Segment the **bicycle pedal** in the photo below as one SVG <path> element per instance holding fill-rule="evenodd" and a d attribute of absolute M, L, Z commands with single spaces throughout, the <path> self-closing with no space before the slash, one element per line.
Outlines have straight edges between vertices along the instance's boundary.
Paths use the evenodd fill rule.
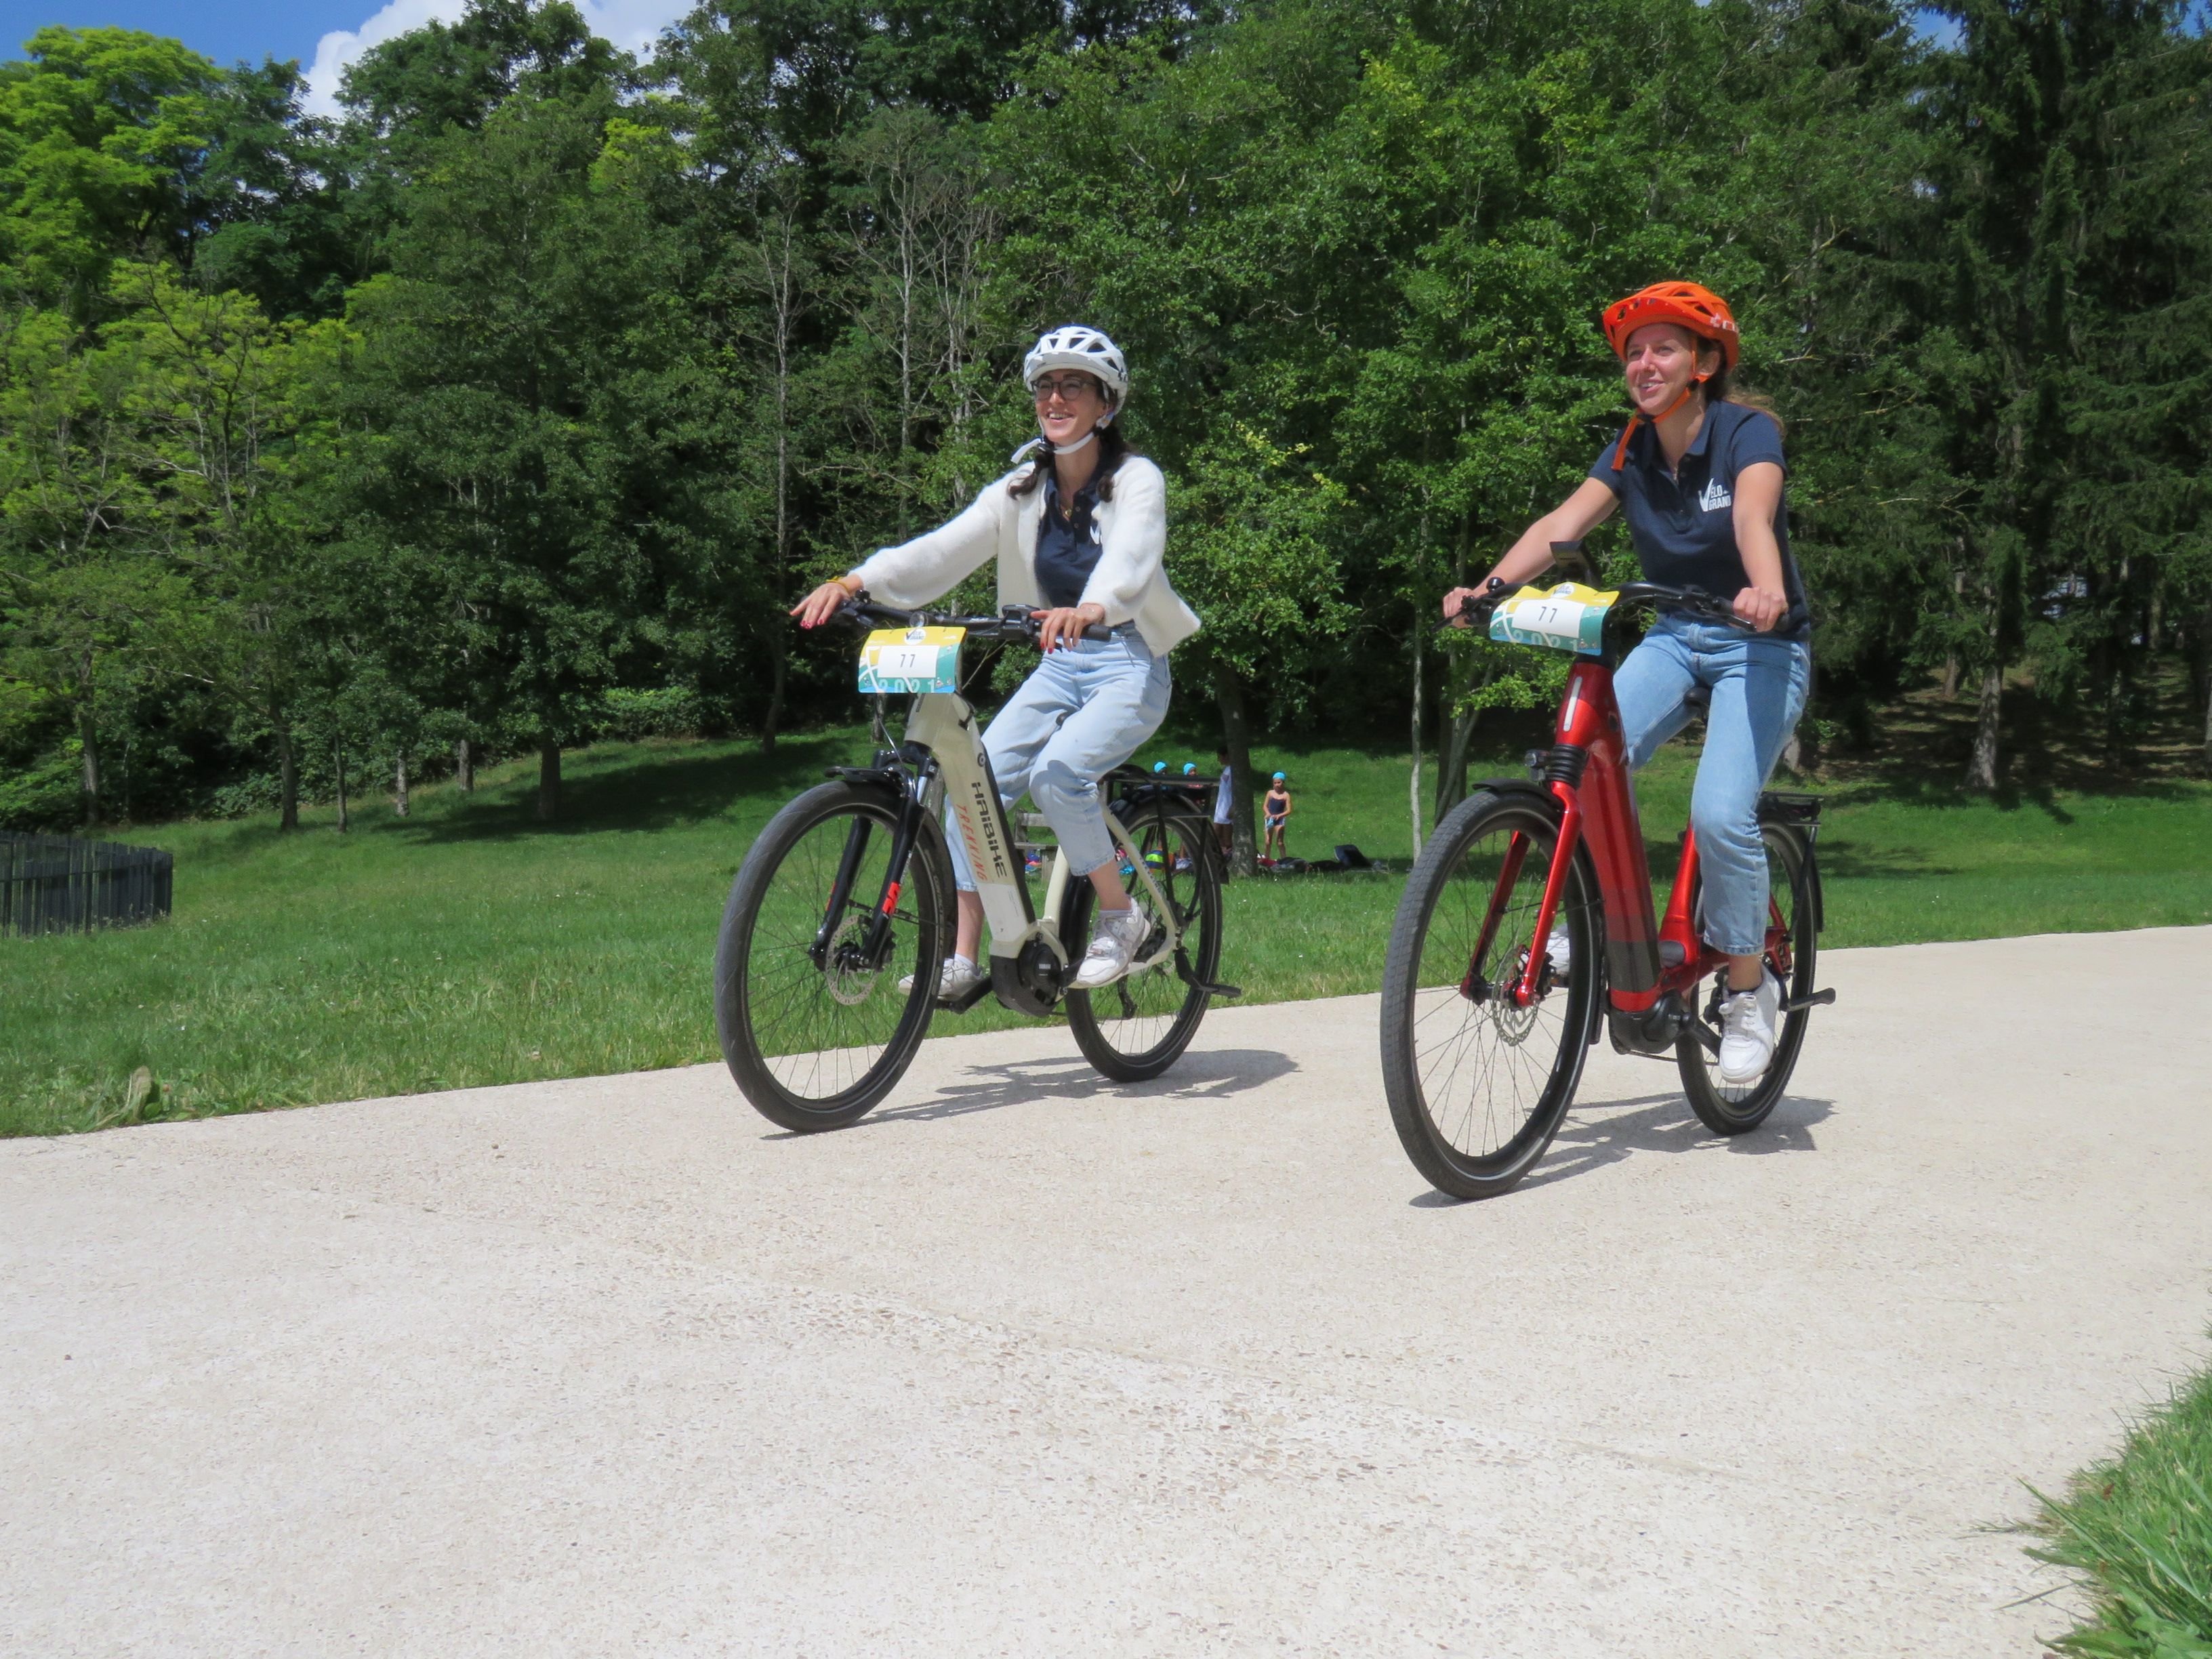
<path fill-rule="evenodd" d="M 939 1011 L 955 1015 L 963 1014 L 977 1005 L 993 988 L 990 975 L 983 975 L 957 998 L 939 1002 Z"/>

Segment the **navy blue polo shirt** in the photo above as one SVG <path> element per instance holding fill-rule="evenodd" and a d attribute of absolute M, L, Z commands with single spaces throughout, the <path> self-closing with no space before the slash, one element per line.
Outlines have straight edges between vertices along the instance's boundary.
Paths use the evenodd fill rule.
<path fill-rule="evenodd" d="M 1095 514 L 1101 484 L 1109 474 L 1101 466 L 1075 495 L 1072 502 L 1063 506 L 1055 471 L 1047 458 L 1042 508 L 1035 554 L 1035 569 L 1042 597 L 1048 608 L 1072 608 L 1079 604 L 1103 550 Z"/>
<path fill-rule="evenodd" d="M 1786 468 L 1779 427 L 1771 416 L 1741 404 L 1725 402 L 1712 404 L 1676 471 L 1670 476 L 1654 428 L 1638 421 L 1620 471 L 1613 470 L 1618 439 L 1607 443 L 1588 473 L 1619 495 L 1645 580 L 1675 586 L 1694 586 L 1729 600 L 1750 583 L 1735 539 L 1733 514 L 1735 483 L 1744 468 L 1764 460 Z M 1789 539 L 1786 504 L 1778 502 L 1773 528 L 1782 560 L 1784 589 L 1796 615 L 1804 617 L 1804 590 Z M 1810 626 L 1803 621 L 1778 628 L 1776 637 L 1802 638 Z"/>

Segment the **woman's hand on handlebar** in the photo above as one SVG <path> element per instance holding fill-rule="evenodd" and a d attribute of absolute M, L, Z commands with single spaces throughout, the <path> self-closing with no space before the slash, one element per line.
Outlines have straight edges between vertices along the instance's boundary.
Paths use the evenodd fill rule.
<path fill-rule="evenodd" d="M 1481 596 L 1485 590 L 1482 586 L 1461 586 L 1450 590 L 1443 599 L 1443 613 L 1446 625 L 1463 629 L 1471 625 L 1470 619 L 1463 613 L 1462 607 L 1467 602 Z"/>
<path fill-rule="evenodd" d="M 857 586 L 847 585 L 853 579 L 844 578 L 822 584 L 791 609 L 790 614 L 799 618 L 802 628 L 813 629 L 831 619 L 859 591 Z"/>
<path fill-rule="evenodd" d="M 1737 620 L 1759 632 L 1771 631 L 1787 613 L 1790 603 L 1785 593 L 1771 589 L 1747 586 L 1735 596 L 1731 608 Z"/>
<path fill-rule="evenodd" d="M 1031 616 L 1038 623 L 1038 646 L 1046 654 L 1080 639 L 1086 628 L 1103 625 L 1106 617 L 1103 607 L 1095 603 L 1085 603 L 1076 606 L 1033 611 Z"/>
<path fill-rule="evenodd" d="M 1443 601 L 1443 611 L 1446 626 L 1464 629 L 1473 626 L 1482 614 L 1475 608 L 1478 601 L 1489 601 L 1493 605 L 1510 591 L 1507 584 L 1494 574 L 1476 586 L 1456 587 L 1447 593 Z"/>

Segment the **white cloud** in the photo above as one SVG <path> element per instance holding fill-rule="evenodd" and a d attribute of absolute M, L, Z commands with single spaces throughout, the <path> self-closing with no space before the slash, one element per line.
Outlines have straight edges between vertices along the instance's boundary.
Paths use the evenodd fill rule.
<path fill-rule="evenodd" d="M 337 113 L 337 95 L 343 70 L 374 46 L 434 21 L 455 21 L 465 10 L 465 0 L 390 0 L 355 30 L 331 31 L 320 38 L 308 78 L 307 107 L 313 112 L 331 116 Z M 582 0 L 581 9 L 592 32 L 643 57 L 648 56 L 661 31 L 691 9 L 692 0 Z"/>

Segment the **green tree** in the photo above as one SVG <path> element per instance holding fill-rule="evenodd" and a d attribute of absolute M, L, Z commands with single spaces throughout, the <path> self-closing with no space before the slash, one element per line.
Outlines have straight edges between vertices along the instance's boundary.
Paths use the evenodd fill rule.
<path fill-rule="evenodd" d="M 353 404 L 368 433 L 353 478 L 357 520 L 408 575 L 406 631 L 438 630 L 441 685 L 431 702 L 504 712 L 530 730 L 541 759 L 539 816 L 558 813 L 561 746 L 586 726 L 599 692 L 652 664 L 666 637 L 665 592 L 685 540 L 672 522 L 666 476 L 685 471 L 693 412 L 682 247 L 657 217 L 649 179 L 670 161 L 653 131 L 617 118 L 611 89 L 596 97 L 511 98 L 476 131 L 450 132 L 392 241 L 392 270 L 357 292 L 353 316 L 364 337 Z"/>

